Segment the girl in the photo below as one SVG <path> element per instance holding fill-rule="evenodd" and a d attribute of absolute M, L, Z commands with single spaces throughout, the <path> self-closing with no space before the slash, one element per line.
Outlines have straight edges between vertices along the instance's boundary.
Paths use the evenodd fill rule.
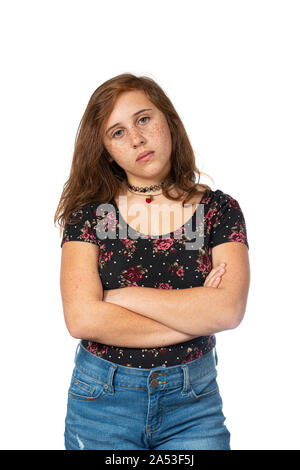
<path fill-rule="evenodd" d="M 79 126 L 69 180 L 64 187 L 54 220 L 61 220 L 62 250 L 60 283 L 64 315 L 67 328 L 72 337 L 79 339 L 69 391 L 65 427 L 65 449 L 161 450 L 184 449 L 230 450 L 230 433 L 224 422 L 223 405 L 217 380 L 216 333 L 237 327 L 244 317 L 250 280 L 247 233 L 243 214 L 237 200 L 219 189 L 213 191 L 208 185 L 195 183 L 195 174 L 201 175 L 195 164 L 195 156 L 184 127 L 173 105 L 162 89 L 151 78 L 122 74 L 105 82 L 92 94 Z"/>

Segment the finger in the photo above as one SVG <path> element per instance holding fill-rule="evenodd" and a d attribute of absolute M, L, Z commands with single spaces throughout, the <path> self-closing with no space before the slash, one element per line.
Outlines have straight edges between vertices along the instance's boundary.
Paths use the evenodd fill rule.
<path fill-rule="evenodd" d="M 218 265 L 217 267 L 212 269 L 208 274 L 207 279 L 210 279 L 218 273 L 220 268 L 219 267 Z"/>
<path fill-rule="evenodd" d="M 215 285 L 216 279 L 217 277 L 221 278 L 216 281 L 219 282 L 220 282 L 222 276 L 225 272 L 225 269 L 221 269 L 221 271 L 219 267 L 215 268 L 210 272 L 205 281 L 204 287 L 210 287 Z"/>
<path fill-rule="evenodd" d="M 211 284 L 212 285 L 210 286 L 215 288 L 219 286 L 221 282 L 222 278 L 222 276 L 217 276 L 212 280 Z"/>
<path fill-rule="evenodd" d="M 218 275 L 223 275 L 225 271 L 225 268 L 221 267 L 217 266 L 219 267 L 214 268 L 209 274 L 207 277 L 208 280 L 212 280 Z"/>
<path fill-rule="evenodd" d="M 211 275 L 211 276 L 206 278 L 204 285 L 206 287 L 213 287 L 217 276 L 215 275 Z"/>
<path fill-rule="evenodd" d="M 203 285 L 206 287 L 211 287 L 213 288 L 218 287 L 218 286 L 220 282 L 220 277 L 215 277 L 211 279 L 206 283 Z"/>

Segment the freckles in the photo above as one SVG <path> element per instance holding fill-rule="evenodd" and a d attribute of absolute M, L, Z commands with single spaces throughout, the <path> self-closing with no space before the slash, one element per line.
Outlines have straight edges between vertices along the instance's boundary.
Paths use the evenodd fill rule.
<path fill-rule="evenodd" d="M 168 135 L 168 128 L 165 126 L 161 124 L 155 123 L 157 124 L 154 124 L 148 135 L 151 137 L 155 139 L 159 139 Z"/>

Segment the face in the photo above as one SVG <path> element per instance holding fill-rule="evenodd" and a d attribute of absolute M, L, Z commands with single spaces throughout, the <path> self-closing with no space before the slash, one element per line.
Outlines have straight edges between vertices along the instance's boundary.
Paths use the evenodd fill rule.
<path fill-rule="evenodd" d="M 118 99 L 113 110 L 105 124 L 103 143 L 113 160 L 126 172 L 129 183 L 135 186 L 146 186 L 154 184 L 160 184 L 170 171 L 171 165 L 171 158 L 172 142 L 169 127 L 166 119 L 164 115 L 147 97 L 143 91 L 137 90 L 121 93 Z M 146 161 L 137 161 L 138 155 L 145 151 L 155 151 L 150 159 Z"/>

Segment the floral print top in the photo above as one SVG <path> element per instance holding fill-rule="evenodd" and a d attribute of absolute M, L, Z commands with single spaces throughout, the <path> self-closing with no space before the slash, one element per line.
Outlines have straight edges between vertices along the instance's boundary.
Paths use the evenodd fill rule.
<path fill-rule="evenodd" d="M 65 224 L 61 245 L 66 242 L 78 241 L 99 245 L 98 269 L 104 290 L 133 286 L 142 286 L 160 289 L 182 289 L 203 286 L 206 278 L 212 268 L 212 248 L 220 244 L 230 242 L 241 242 L 249 248 L 244 216 L 237 200 L 218 189 L 214 190 L 208 189 L 191 218 L 181 227 L 168 235 L 148 236 L 136 231 L 125 222 L 114 200 L 107 204 L 90 203 L 71 213 L 78 221 L 77 225 Z M 83 345 L 92 353 L 106 360 L 125 366 L 138 368 L 167 367 L 188 362 L 207 354 L 216 344 L 215 335 L 197 337 L 189 341 L 159 348 L 130 348 L 113 346 L 86 340 L 82 340 Z M 196 243 L 196 236 L 201 237 L 202 243 Z M 105 238 L 105 233 L 110 235 Z"/>

